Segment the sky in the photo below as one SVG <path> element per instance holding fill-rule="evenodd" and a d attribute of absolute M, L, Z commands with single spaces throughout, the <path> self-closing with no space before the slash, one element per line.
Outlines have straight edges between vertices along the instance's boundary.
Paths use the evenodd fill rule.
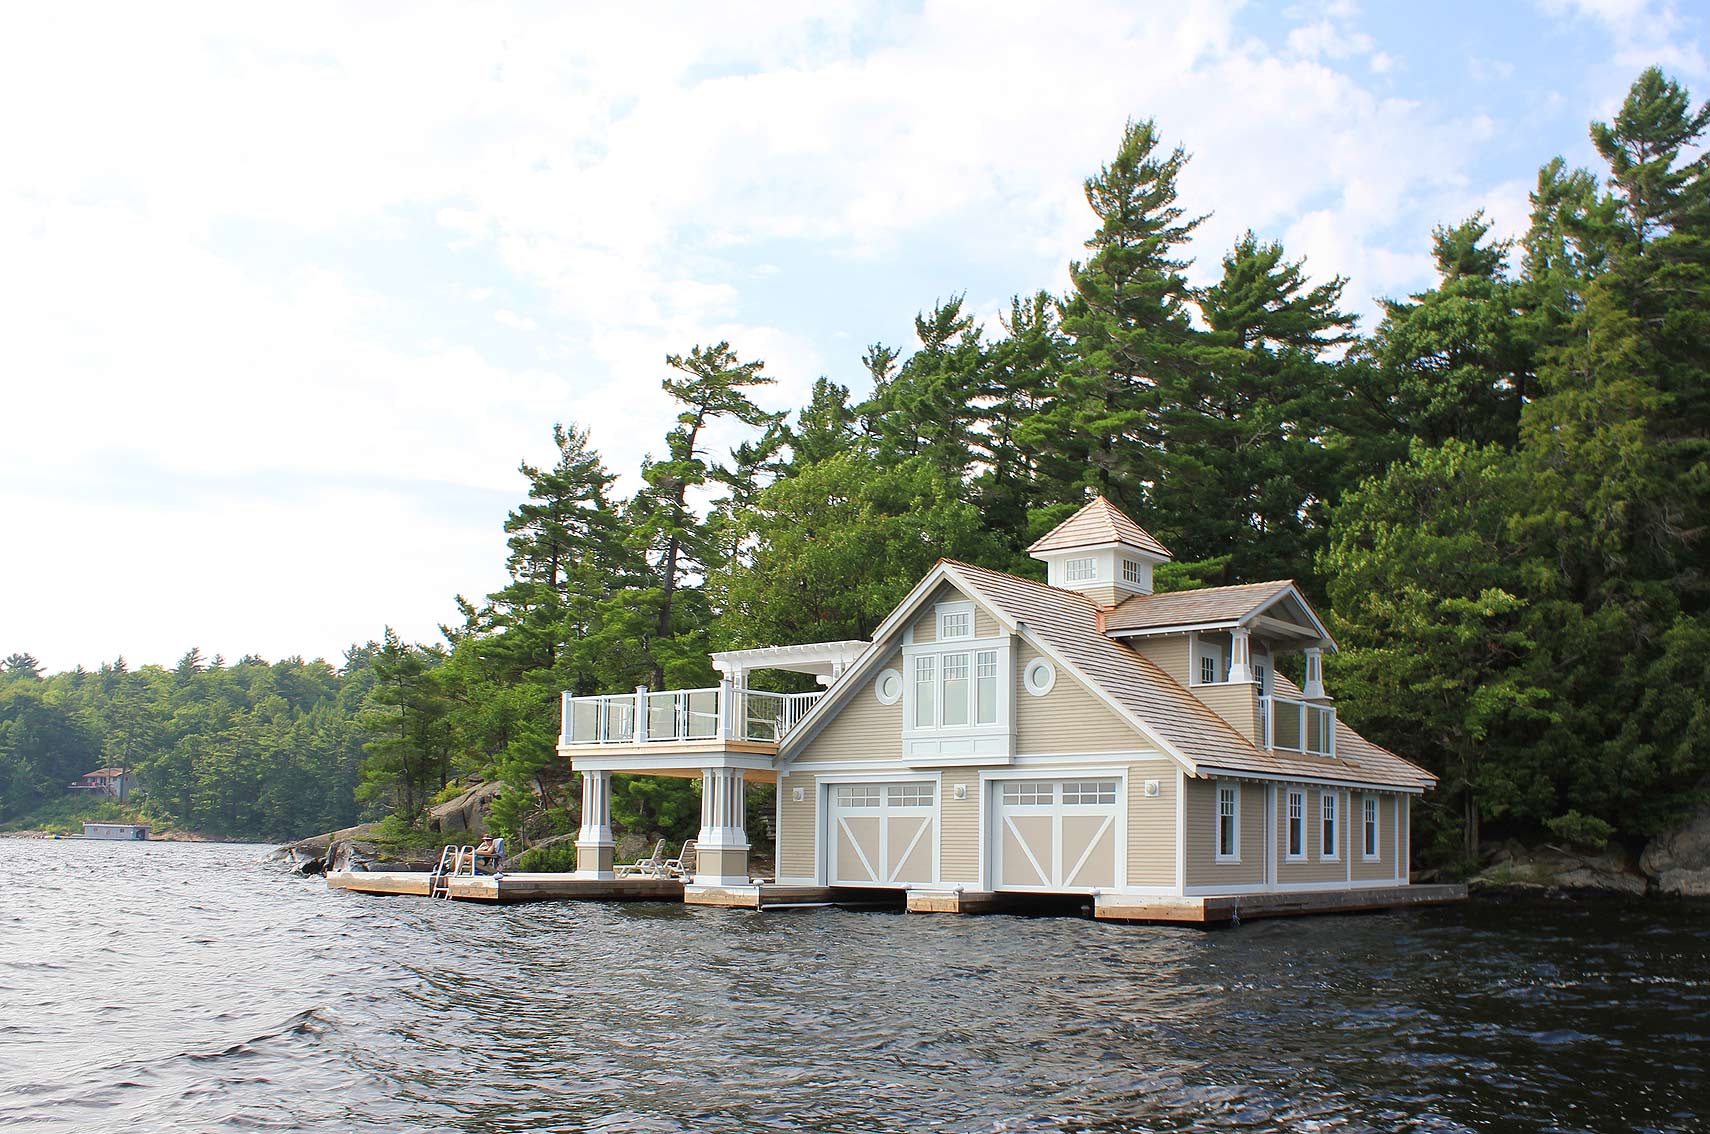
<path fill-rule="evenodd" d="M 0 20 L 0 437 L 0 654 L 28 650 L 53 671 L 111 661 L 170 664 L 193 646 L 205 654 L 328 657 L 384 632 L 433 641 L 455 606 L 504 584 L 504 516 L 524 495 L 519 461 L 550 462 L 553 422 L 580 423 L 627 488 L 671 423 L 664 356 L 725 339 L 778 381 L 758 398 L 770 410 L 800 407 L 820 374 L 861 390 L 867 344 L 910 345 L 913 314 L 955 293 L 992 325 L 1012 294 L 1061 289 L 1094 224 L 1081 184 L 1113 154 L 1126 120 L 1146 117 L 1194 156 L 1179 183 L 1185 207 L 1209 215 L 1191 249 L 1198 283 L 1245 228 L 1282 243 L 1318 279 L 1347 276 L 1346 302 L 1370 328 L 1377 300 L 1430 286 L 1430 229 L 1484 209 L 1502 234 L 1522 229 L 1538 167 L 1554 155 L 1592 165 L 1586 124 L 1611 115 L 1640 69 L 1657 62 L 1701 97 L 1710 94 L 1710 28 L 1692 5 L 1658 0 L 1330 5 L 936 2 L 902 4 L 11 4 Z"/>

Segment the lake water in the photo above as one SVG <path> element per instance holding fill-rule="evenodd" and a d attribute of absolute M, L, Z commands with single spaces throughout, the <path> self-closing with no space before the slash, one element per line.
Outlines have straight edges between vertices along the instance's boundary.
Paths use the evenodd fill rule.
<path fill-rule="evenodd" d="M 421 1131 L 1167 1131 L 1197 1129 L 1329 1131 L 1710 1131 L 1710 910 L 1700 906 L 1560 902 L 1480 903 L 1404 913 L 1258 922 L 1218 931 L 1109 925 L 1068 918 L 966 917 L 812 910 L 760 914 L 657 904 L 549 904 L 503 908 L 338 893 L 287 874 L 254 846 L 6 841 L 12 879 L 0 917 L 0 1127 L 35 1131 L 376 1130 Z"/>

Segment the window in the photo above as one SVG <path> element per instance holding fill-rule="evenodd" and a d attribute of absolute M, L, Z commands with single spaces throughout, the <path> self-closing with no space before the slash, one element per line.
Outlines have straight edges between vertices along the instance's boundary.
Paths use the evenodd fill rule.
<path fill-rule="evenodd" d="M 881 791 L 879 785 L 844 785 L 837 788 L 836 803 L 841 807 L 852 808 L 880 807 Z"/>
<path fill-rule="evenodd" d="M 1217 679 L 1218 658 L 1202 655 L 1200 659 L 1200 683 L 1205 684 L 1215 683 Z"/>
<path fill-rule="evenodd" d="M 1286 856 L 1291 859 L 1301 859 L 1305 857 L 1305 792 L 1289 791 L 1287 795 L 1287 837 Z"/>
<path fill-rule="evenodd" d="M 1253 666 L 1254 679 L 1258 686 L 1258 691 L 1261 696 L 1268 695 L 1268 689 L 1266 683 L 1266 667 L 1261 665 Z"/>
<path fill-rule="evenodd" d="M 890 786 L 887 790 L 887 804 L 892 807 L 929 807 L 933 805 L 934 789 L 931 783 L 904 783 Z"/>
<path fill-rule="evenodd" d="M 975 720 L 978 725 L 995 724 L 997 720 L 998 678 L 998 655 L 996 651 L 981 651 L 976 654 L 975 683 Z"/>
<path fill-rule="evenodd" d="M 875 683 L 875 694 L 880 702 L 886 705 L 894 705 L 900 698 L 902 694 L 902 676 L 896 669 L 886 669 L 880 674 Z"/>
<path fill-rule="evenodd" d="M 1067 781 L 1062 786 L 1062 804 L 1067 805 L 1075 805 L 1082 806 L 1115 804 L 1117 800 L 1117 782 L 1113 780 L 1101 780 L 1099 781 Z"/>
<path fill-rule="evenodd" d="M 929 728 L 936 726 L 936 679 L 937 659 L 934 655 L 915 657 L 915 693 L 914 714 L 916 727 Z"/>
<path fill-rule="evenodd" d="M 1216 856 L 1219 861 L 1238 861 L 1239 851 L 1239 785 L 1221 783 L 1218 787 L 1217 805 Z"/>
<path fill-rule="evenodd" d="M 1065 564 L 1065 579 L 1070 582 L 1076 582 L 1096 580 L 1098 576 L 1097 569 L 1097 559 L 1093 557 L 1067 560 Z"/>
<path fill-rule="evenodd" d="M 1337 795 L 1333 792 L 1324 792 L 1320 797 L 1321 835 L 1321 858 L 1325 860 L 1334 860 L 1338 858 L 1340 843 L 1338 825 Z"/>
<path fill-rule="evenodd" d="M 1378 800 L 1373 796 L 1366 796 L 1363 801 L 1363 856 L 1370 861 L 1379 858 L 1379 823 Z"/>
<path fill-rule="evenodd" d="M 1048 782 L 1013 781 L 1004 783 L 1002 790 L 1002 801 L 1005 806 L 1051 806 L 1055 799 L 1054 783 Z"/>
<path fill-rule="evenodd" d="M 937 635 L 940 640 L 953 640 L 973 637 L 973 610 L 970 604 L 943 605 L 937 608 Z"/>
<path fill-rule="evenodd" d="M 966 726 L 970 720 L 970 656 L 966 652 L 942 655 L 942 725 L 948 727 Z"/>
<path fill-rule="evenodd" d="M 1140 562 L 1124 558 L 1121 562 L 1122 577 L 1124 581 L 1131 583 L 1142 583 Z"/>
<path fill-rule="evenodd" d="M 1027 665 L 1024 675 L 1024 683 L 1029 693 L 1035 696 L 1043 696 L 1051 691 L 1054 686 L 1055 672 L 1050 662 L 1044 659 L 1035 659 Z"/>

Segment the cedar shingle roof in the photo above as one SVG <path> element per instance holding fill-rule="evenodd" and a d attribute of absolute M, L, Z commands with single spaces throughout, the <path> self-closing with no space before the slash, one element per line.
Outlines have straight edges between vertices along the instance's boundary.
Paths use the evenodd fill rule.
<path fill-rule="evenodd" d="M 1098 496 L 1029 547 L 1029 553 L 1051 552 L 1117 543 L 1126 544 L 1166 559 L 1173 558 L 1168 549 L 1102 496 Z"/>
<path fill-rule="evenodd" d="M 1098 605 L 1083 595 L 1016 576 L 946 560 L 956 578 L 1012 623 L 1023 623 L 1029 631 L 1193 766 L 1270 776 L 1293 776 L 1403 787 L 1430 787 L 1435 781 L 1428 773 L 1358 735 L 1337 719 L 1337 758 L 1261 750 L 1150 659 L 1102 633 L 1097 624 Z M 1299 697 L 1300 691 L 1280 675 L 1275 678 L 1277 692 Z"/>
<path fill-rule="evenodd" d="M 1291 579 L 1258 583 L 1131 596 L 1106 615 L 1106 629 L 1112 631 L 1201 625 L 1209 623 L 1237 622 L 1293 586 Z"/>

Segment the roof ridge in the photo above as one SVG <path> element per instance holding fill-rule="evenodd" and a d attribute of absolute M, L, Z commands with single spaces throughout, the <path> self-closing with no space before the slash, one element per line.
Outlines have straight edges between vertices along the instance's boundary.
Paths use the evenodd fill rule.
<path fill-rule="evenodd" d="M 942 556 L 939 561 L 956 567 L 968 569 L 1013 580 L 1069 597 L 1089 605 L 1095 610 L 1112 609 L 1103 607 L 1083 593 L 997 569 Z"/>

